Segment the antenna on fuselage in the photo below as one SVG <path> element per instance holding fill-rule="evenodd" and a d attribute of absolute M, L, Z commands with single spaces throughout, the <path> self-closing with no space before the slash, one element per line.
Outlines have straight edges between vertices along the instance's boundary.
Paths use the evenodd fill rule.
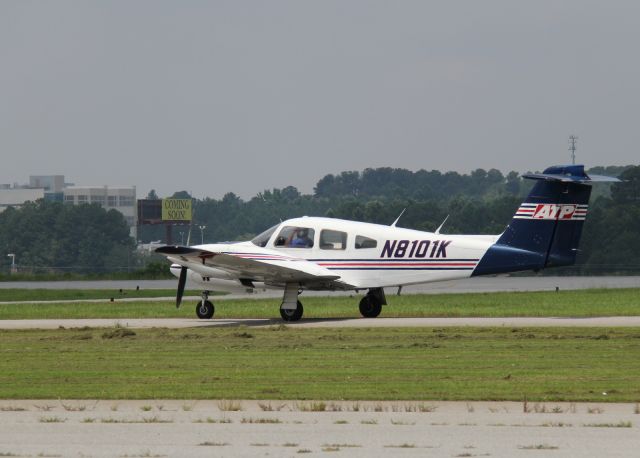
<path fill-rule="evenodd" d="M 392 227 L 396 227 L 396 225 L 406 210 L 406 208 L 404 208 L 400 214 L 396 219 L 390 226 Z"/>
<path fill-rule="evenodd" d="M 441 230 L 446 222 L 449 216 L 450 215 L 447 215 L 439 227 L 438 227 L 434 233 L 434 234 L 439 235 Z"/>

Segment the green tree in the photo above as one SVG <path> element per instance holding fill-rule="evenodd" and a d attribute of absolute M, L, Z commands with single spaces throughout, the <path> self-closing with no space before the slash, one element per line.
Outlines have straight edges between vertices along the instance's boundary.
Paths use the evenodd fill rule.
<path fill-rule="evenodd" d="M 618 183 L 614 183 L 611 188 L 611 196 L 614 202 L 622 204 L 640 202 L 640 166 L 636 166 L 628 169 L 621 173 L 619 178 L 623 181 Z"/>

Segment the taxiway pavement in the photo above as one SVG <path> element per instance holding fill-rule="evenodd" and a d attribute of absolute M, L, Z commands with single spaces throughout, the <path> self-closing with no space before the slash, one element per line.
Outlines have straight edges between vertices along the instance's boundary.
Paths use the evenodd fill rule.
<path fill-rule="evenodd" d="M 640 327 L 640 316 L 616 316 L 610 317 L 569 318 L 563 317 L 509 317 L 495 318 L 475 317 L 453 318 L 350 318 L 308 319 L 293 323 L 286 323 L 279 319 L 221 319 L 203 320 L 187 318 L 137 319 L 46 319 L 0 320 L 0 330 L 18 329 L 48 329 L 89 327 L 94 328 L 104 328 L 120 326 L 136 329 L 151 328 L 169 328 L 173 329 L 203 327 L 235 327 L 239 326 L 256 327 L 267 327 L 285 324 L 293 328 L 359 328 L 382 327 L 548 327 Z"/>

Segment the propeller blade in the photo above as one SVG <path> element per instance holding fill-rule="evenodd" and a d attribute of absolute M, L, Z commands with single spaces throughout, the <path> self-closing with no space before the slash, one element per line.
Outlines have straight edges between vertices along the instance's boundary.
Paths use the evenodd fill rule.
<path fill-rule="evenodd" d="M 176 302 L 176 308 L 179 308 L 181 304 L 186 282 L 187 276 L 187 268 L 183 266 L 181 268 L 178 285 L 177 291 Z"/>

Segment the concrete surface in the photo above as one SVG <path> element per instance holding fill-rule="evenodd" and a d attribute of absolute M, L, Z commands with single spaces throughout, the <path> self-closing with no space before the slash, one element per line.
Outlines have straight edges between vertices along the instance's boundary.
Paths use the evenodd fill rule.
<path fill-rule="evenodd" d="M 45 329 L 94 327 L 113 327 L 117 325 L 136 329 L 147 328 L 182 328 L 205 327 L 232 327 L 237 326 L 260 327 L 278 326 L 284 324 L 293 328 L 323 328 L 388 327 L 447 327 L 468 326 L 493 327 L 640 327 L 640 316 L 598 317 L 581 318 L 547 317 L 468 318 L 357 318 L 305 319 L 295 323 L 286 323 L 279 319 L 221 319 L 203 320 L 187 318 L 131 319 L 38 319 L 16 320 L 0 320 L 0 329 Z"/>
<path fill-rule="evenodd" d="M 523 403 L 499 402 L 326 402 L 324 407 L 334 411 L 308 412 L 315 403 L 302 401 L 237 401 L 233 403 L 222 401 L 77 401 L 43 400 L 9 401 L 0 401 L 0 456 L 9 456 L 180 457 L 219 456 L 347 456 L 352 457 L 403 456 L 452 457 L 637 457 L 640 417 L 637 405 L 627 404 L 562 403 L 528 404 L 526 414 Z M 269 407 L 280 410 L 262 411 Z M 230 407 L 242 409 L 228 412 Z"/>

